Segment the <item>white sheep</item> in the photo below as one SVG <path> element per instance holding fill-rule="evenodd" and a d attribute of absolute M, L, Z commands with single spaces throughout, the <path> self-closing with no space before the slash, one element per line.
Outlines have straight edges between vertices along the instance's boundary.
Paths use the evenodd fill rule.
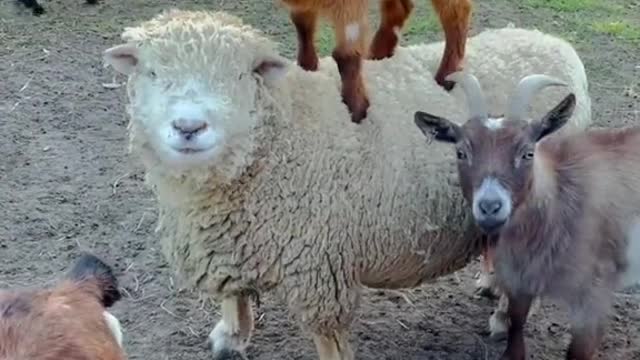
<path fill-rule="evenodd" d="M 126 43 L 105 50 L 105 61 L 128 78 L 130 150 L 140 157 L 159 206 L 159 231 L 164 256 L 190 286 L 199 289 L 221 301 L 222 318 L 210 334 L 215 355 L 244 350 L 254 329 L 250 296 L 271 290 L 283 299 L 305 329 L 311 331 L 320 359 L 353 359 L 353 353 L 348 342 L 349 327 L 355 316 L 362 288 L 411 288 L 461 268 L 480 253 L 479 234 L 456 183 L 456 171 L 445 145 L 424 146 L 424 138 L 414 129 L 413 112 L 419 108 L 465 118 L 464 94 L 457 86 L 449 94 L 429 76 L 437 67 L 444 43 L 399 48 L 393 58 L 365 63 L 364 70 L 372 98 L 369 116 L 360 125 L 349 122 L 349 113 L 340 96 L 340 76 L 331 58 L 322 58 L 318 72 L 305 72 L 280 56 L 275 49 L 276 44 L 234 16 L 225 13 L 170 10 L 122 33 Z M 489 30 L 468 40 L 466 67 L 487 84 L 489 104 L 502 109 L 505 94 L 522 76 L 540 71 L 564 79 L 579 101 L 570 124 L 582 129 L 592 121 L 584 66 L 570 44 L 542 32 L 519 29 Z M 533 102 L 533 110 L 545 110 L 561 95 L 550 90 Z"/>

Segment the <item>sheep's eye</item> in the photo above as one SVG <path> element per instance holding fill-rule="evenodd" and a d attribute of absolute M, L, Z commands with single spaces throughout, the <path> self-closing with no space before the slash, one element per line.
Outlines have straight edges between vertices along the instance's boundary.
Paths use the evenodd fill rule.
<path fill-rule="evenodd" d="M 150 77 L 150 78 L 155 79 L 157 76 L 156 72 L 152 70 L 148 73 Z"/>
<path fill-rule="evenodd" d="M 467 157 L 466 153 L 462 150 L 458 149 L 456 152 L 457 159 L 462 160 L 466 159 Z"/>
<path fill-rule="evenodd" d="M 528 150 L 530 151 L 526 151 L 522 156 L 522 159 L 527 160 L 532 160 L 534 157 L 534 151 L 532 150 Z"/>

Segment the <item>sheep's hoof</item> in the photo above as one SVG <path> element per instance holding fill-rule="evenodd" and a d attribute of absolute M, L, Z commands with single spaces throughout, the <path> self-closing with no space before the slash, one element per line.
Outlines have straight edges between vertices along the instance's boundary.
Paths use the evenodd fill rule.
<path fill-rule="evenodd" d="M 238 351 L 230 349 L 223 349 L 214 354 L 214 360 L 245 360 L 246 358 Z"/>
<path fill-rule="evenodd" d="M 499 295 L 490 287 L 477 287 L 474 292 L 474 296 L 475 295 L 479 297 L 484 297 L 489 299 L 494 300 L 499 298 Z"/>
<path fill-rule="evenodd" d="M 243 338 L 232 332 L 225 322 L 221 320 L 216 325 L 209 335 L 209 343 L 215 359 L 216 360 L 246 359 L 243 355 L 244 351 L 248 344 L 249 340 L 248 338 Z"/>
<path fill-rule="evenodd" d="M 509 320 L 506 313 L 495 311 L 491 316 L 489 320 L 489 329 L 490 333 L 489 338 L 492 341 L 501 341 L 507 338 L 509 324 Z"/>
<path fill-rule="evenodd" d="M 481 297 L 485 297 L 491 299 L 497 299 L 500 295 L 498 290 L 494 284 L 495 282 L 493 273 L 488 274 L 483 272 L 481 272 L 478 279 L 477 279 L 475 284 L 476 288 L 474 291 L 474 295 Z"/>

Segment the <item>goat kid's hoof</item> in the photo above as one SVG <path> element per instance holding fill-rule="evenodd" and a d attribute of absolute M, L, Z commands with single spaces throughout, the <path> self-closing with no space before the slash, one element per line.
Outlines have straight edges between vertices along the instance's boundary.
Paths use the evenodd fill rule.
<path fill-rule="evenodd" d="M 369 50 L 369 54 L 368 58 L 371 60 L 380 60 L 394 56 L 394 51 L 398 42 L 398 36 L 394 32 L 390 31 L 379 31 L 375 36 L 371 46 Z"/>
<path fill-rule="evenodd" d="M 351 121 L 354 123 L 359 124 L 367 117 L 368 109 L 370 104 L 368 99 L 364 97 L 364 99 L 360 101 L 356 104 L 351 104 L 353 105 L 346 104 L 348 108 L 351 113 Z"/>
<path fill-rule="evenodd" d="M 438 84 L 443 87 L 446 91 L 450 91 L 454 88 L 456 83 L 452 81 L 443 80 L 441 81 L 437 81 Z"/>

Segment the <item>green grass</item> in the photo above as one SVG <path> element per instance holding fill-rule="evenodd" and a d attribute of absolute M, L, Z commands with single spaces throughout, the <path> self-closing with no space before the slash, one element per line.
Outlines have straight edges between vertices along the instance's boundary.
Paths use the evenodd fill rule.
<path fill-rule="evenodd" d="M 537 11 L 547 11 L 553 18 L 552 25 L 560 35 L 575 44 L 590 45 L 592 36 L 607 35 L 617 40 L 629 42 L 640 42 L 640 25 L 636 25 L 640 21 L 634 21 L 637 17 L 634 10 L 623 0 L 524 0 L 524 5 Z"/>
<path fill-rule="evenodd" d="M 433 33 L 441 31 L 441 26 L 438 18 L 434 11 L 430 11 L 425 14 L 412 14 L 403 31 L 404 36 L 411 44 L 417 37 L 419 42 L 423 42 L 425 34 Z"/>
<path fill-rule="evenodd" d="M 526 4 L 534 8 L 546 8 L 558 11 L 567 12 L 572 12 L 591 9 L 599 7 L 601 2 L 607 0 L 526 0 Z"/>
<path fill-rule="evenodd" d="M 335 46 L 335 41 L 334 32 L 332 27 L 326 23 L 322 23 L 319 27 L 316 34 L 316 42 L 317 50 L 320 56 L 326 56 L 330 54 Z"/>
<path fill-rule="evenodd" d="M 623 20 L 620 21 L 598 22 L 593 23 L 592 28 L 597 32 L 607 34 L 619 39 L 635 42 L 640 42 L 640 26 L 631 24 Z"/>

